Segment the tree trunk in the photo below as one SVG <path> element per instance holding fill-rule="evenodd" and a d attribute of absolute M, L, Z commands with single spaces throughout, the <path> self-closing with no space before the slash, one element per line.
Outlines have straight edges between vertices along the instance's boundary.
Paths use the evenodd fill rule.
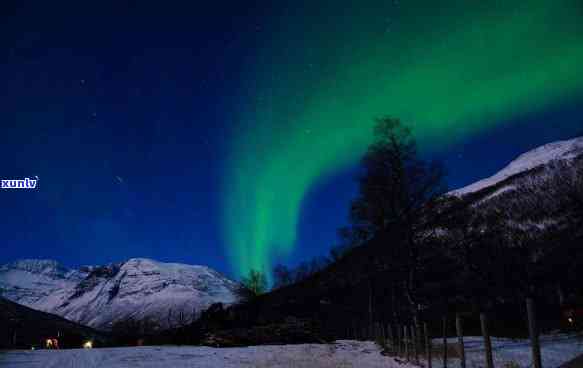
<path fill-rule="evenodd" d="M 403 330 L 404 328 L 404 343 L 406 360 L 409 361 L 410 359 L 409 346 L 409 338 L 408 329 L 407 325 L 404 325 Z"/>
<path fill-rule="evenodd" d="M 389 342 L 388 345 L 390 346 L 390 350 L 394 355 L 396 352 L 395 345 L 395 341 L 393 333 L 393 329 L 391 324 L 388 324 L 387 327 L 387 337 Z"/>
<path fill-rule="evenodd" d="M 460 356 L 460 364 L 461 368 L 466 368 L 465 348 L 464 347 L 463 335 L 462 320 L 460 315 L 456 313 L 456 329 L 458 337 L 458 341 Z"/>
<path fill-rule="evenodd" d="M 422 332 L 421 324 L 417 318 L 415 318 L 415 329 L 416 327 L 415 338 L 416 349 L 419 355 L 420 354 L 421 354 L 423 349 Z M 418 354 L 416 358 L 417 363 L 419 363 L 419 362 Z"/>
<path fill-rule="evenodd" d="M 447 317 L 443 317 L 442 323 L 443 339 L 443 368 L 447 368 Z"/>
<path fill-rule="evenodd" d="M 488 324 L 487 315 L 484 313 L 480 313 L 480 318 L 482 334 L 484 339 L 485 350 L 486 358 L 486 368 L 494 368 L 492 350 L 491 340 L 488 328 Z"/>
<path fill-rule="evenodd" d="M 541 356 L 540 345 L 537 327 L 536 322 L 536 316 L 534 300 L 530 296 L 526 300 L 527 312 L 529 331 L 531 341 L 533 362 L 535 368 L 542 368 Z"/>
<path fill-rule="evenodd" d="M 424 327 L 425 347 L 427 363 L 427 368 L 432 368 L 431 353 L 431 339 L 428 332 L 427 323 L 424 323 Z"/>
<path fill-rule="evenodd" d="M 373 306 L 372 287 L 372 281 L 369 280 L 369 322 L 369 326 L 371 326 L 372 328 L 373 322 Z"/>
<path fill-rule="evenodd" d="M 418 364 L 419 362 L 419 351 L 417 342 L 418 338 L 417 329 L 416 331 L 415 325 L 410 326 L 411 334 L 411 338 L 413 347 L 414 359 L 415 363 Z"/>
<path fill-rule="evenodd" d="M 565 299 L 563 290 L 560 284 L 557 284 L 557 293 L 559 305 L 562 306 L 564 305 L 564 299 Z"/>

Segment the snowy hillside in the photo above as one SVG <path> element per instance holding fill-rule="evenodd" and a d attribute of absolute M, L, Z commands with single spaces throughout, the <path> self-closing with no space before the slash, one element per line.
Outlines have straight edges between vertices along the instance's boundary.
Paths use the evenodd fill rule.
<path fill-rule="evenodd" d="M 89 270 L 70 270 L 51 260 L 30 260 L 22 260 L 0 266 L 0 294 L 8 299 L 21 304 L 32 307 L 40 301 L 59 291 L 71 289 L 87 276 Z"/>
<path fill-rule="evenodd" d="M 237 284 L 207 267 L 158 262 L 152 260 L 135 258 L 122 263 L 93 267 L 88 273 L 67 270 L 53 262 L 58 272 L 54 272 L 48 267 L 18 267 L 19 262 L 3 266 L 0 275 L 0 284 L 6 291 L 3 296 L 11 300 L 24 303 L 32 308 L 53 313 L 82 324 L 101 329 L 108 329 L 116 321 L 129 318 L 140 319 L 149 318 L 155 320 L 163 327 L 171 327 L 183 322 L 190 322 L 194 317 L 213 303 L 221 302 L 227 304 L 233 303 L 236 299 L 235 293 Z M 33 261 L 26 261 L 28 266 Z"/>
<path fill-rule="evenodd" d="M 503 169 L 492 176 L 451 192 L 449 194 L 460 196 L 470 193 L 476 192 L 501 182 L 513 176 L 540 166 L 548 164 L 554 161 L 564 161 L 573 159 L 583 154 L 583 136 L 578 138 L 550 143 L 534 149 L 521 155 Z M 507 188 L 502 188 L 499 193 L 509 189 Z"/>

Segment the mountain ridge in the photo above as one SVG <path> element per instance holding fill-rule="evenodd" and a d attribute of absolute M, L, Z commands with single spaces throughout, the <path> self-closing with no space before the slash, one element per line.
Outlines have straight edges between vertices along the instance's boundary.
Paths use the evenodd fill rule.
<path fill-rule="evenodd" d="M 0 289 L 6 298 L 37 310 L 53 313 L 73 321 L 92 327 L 107 330 L 116 322 L 131 318 L 153 320 L 163 328 L 169 328 L 181 322 L 194 320 L 204 309 L 217 302 L 232 304 L 237 300 L 236 293 L 238 284 L 206 266 L 161 262 L 146 258 L 132 258 L 126 261 L 99 266 L 83 267 L 79 270 L 71 270 L 51 260 L 20 260 L 0 266 Z"/>
<path fill-rule="evenodd" d="M 500 170 L 488 177 L 481 179 L 461 188 L 455 189 L 449 192 L 450 195 L 463 196 L 471 193 L 475 193 L 512 177 L 536 168 L 558 161 L 566 161 L 574 159 L 583 154 L 583 137 L 576 137 L 571 139 L 552 142 L 537 147 L 521 154 Z"/>

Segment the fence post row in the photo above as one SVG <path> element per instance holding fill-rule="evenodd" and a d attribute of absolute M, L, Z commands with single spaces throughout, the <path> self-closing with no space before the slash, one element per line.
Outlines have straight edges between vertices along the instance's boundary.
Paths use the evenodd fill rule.
<path fill-rule="evenodd" d="M 409 362 L 413 359 L 415 364 L 420 364 L 419 355 L 425 351 L 425 358 L 427 362 L 427 368 L 432 368 L 432 340 L 428 328 L 427 322 L 421 323 L 415 319 L 413 325 L 394 323 L 385 324 L 378 322 L 358 329 L 358 323 L 353 323 L 353 327 L 348 327 L 346 331 L 348 336 L 352 336 L 356 339 L 366 340 L 370 338 L 377 340 L 393 355 L 404 357 Z M 532 297 L 527 297 L 526 302 L 529 334 L 531 342 L 533 368 L 542 368 L 540 342 L 536 319 L 535 303 Z M 479 313 L 481 332 L 484 340 L 485 358 L 485 368 L 494 368 L 492 344 L 489 328 L 489 320 L 486 312 Z M 467 364 L 464 344 L 463 321 L 460 313 L 455 313 L 455 325 L 457 337 L 457 341 L 460 357 L 460 368 L 466 368 Z M 441 323 L 443 347 L 442 348 L 443 368 L 448 368 L 448 343 L 447 338 L 448 334 L 447 315 L 443 315 Z M 16 338 L 15 333 L 8 338 L 11 340 Z"/>

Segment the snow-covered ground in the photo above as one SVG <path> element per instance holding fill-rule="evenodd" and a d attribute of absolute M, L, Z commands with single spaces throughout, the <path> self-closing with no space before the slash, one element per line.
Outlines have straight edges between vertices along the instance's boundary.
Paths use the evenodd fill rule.
<path fill-rule="evenodd" d="M 559 335 L 544 335 L 540 337 L 541 344 L 542 364 L 544 368 L 555 368 L 583 353 L 583 337 L 574 335 L 557 334 Z M 494 367 L 505 367 L 511 363 L 515 363 L 522 368 L 528 368 L 533 367 L 529 340 L 501 338 L 492 338 Z M 464 344 L 468 368 L 476 368 L 485 367 L 485 357 L 483 339 L 480 337 L 464 337 Z M 434 367 L 442 367 L 442 360 L 436 358 L 432 360 Z M 451 359 L 450 367 L 459 367 L 459 359 Z M 448 345 L 457 343 L 457 338 L 448 338 Z M 442 339 L 433 339 L 433 345 L 442 345 Z"/>
<path fill-rule="evenodd" d="M 332 344 L 315 344 L 268 346 L 259 346 L 240 348 L 180 347 L 153 347 L 113 348 L 86 350 L 79 349 L 55 351 L 42 350 L 32 351 L 14 351 L 0 352 L 0 367 L 13 368 L 109 367 L 114 368 L 152 368 L 156 367 L 171 368 L 209 368 L 222 367 L 227 368 L 244 367 L 265 368 L 278 367 L 309 368 L 398 368 L 414 368 L 409 364 L 400 364 L 392 358 L 381 355 L 379 347 L 375 343 L 343 340 Z M 555 368 L 583 353 L 583 338 L 572 335 L 541 336 L 543 368 Z M 532 368 L 532 363 L 530 346 L 528 340 L 517 340 L 501 338 L 492 338 L 495 367 L 503 368 L 513 363 L 522 368 Z M 468 368 L 485 367 L 483 340 L 479 337 L 464 337 Z M 442 367 L 441 359 L 437 357 L 433 359 L 433 367 Z M 450 359 L 448 366 L 459 367 L 459 359 Z M 448 344 L 455 344 L 458 339 L 450 338 Z M 440 339 L 434 339 L 434 345 L 442 344 Z"/>
<path fill-rule="evenodd" d="M 60 368 L 64 367 L 79 368 L 107 367 L 112 368 L 152 368 L 156 367 L 171 368 L 239 368 L 250 367 L 265 368 L 278 367 L 311 368 L 412 368 L 412 366 L 399 364 L 392 359 L 381 355 L 378 346 L 372 342 L 339 341 L 333 344 L 314 344 L 271 346 L 261 346 L 241 348 L 181 347 L 154 347 L 114 348 L 83 350 L 79 349 L 55 351 L 42 350 L 32 351 L 10 351 L 0 355 L 0 367 L 13 368 Z"/>

